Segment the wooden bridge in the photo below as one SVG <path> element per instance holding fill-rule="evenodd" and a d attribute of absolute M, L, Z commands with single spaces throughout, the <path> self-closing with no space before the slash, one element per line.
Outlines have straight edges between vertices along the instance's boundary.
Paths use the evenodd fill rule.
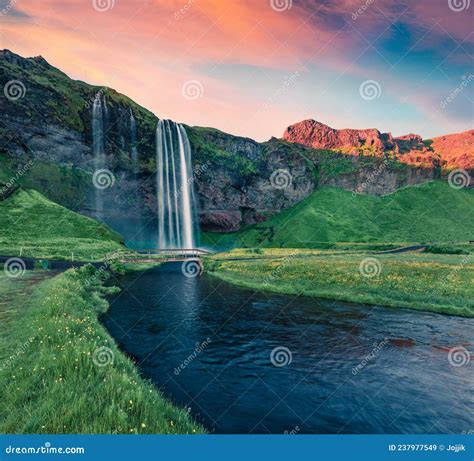
<path fill-rule="evenodd" d="M 178 262 L 187 261 L 191 259 L 199 259 L 205 255 L 211 254 L 211 252 L 204 250 L 191 248 L 193 249 L 155 249 L 133 250 L 120 252 L 118 259 L 120 262 L 143 263 L 166 262 Z"/>

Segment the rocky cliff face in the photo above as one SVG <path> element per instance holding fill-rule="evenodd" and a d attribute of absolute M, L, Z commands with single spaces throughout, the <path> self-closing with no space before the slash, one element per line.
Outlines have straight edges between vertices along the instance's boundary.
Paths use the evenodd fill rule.
<path fill-rule="evenodd" d="M 306 120 L 289 126 L 283 135 L 283 139 L 310 147 L 325 149 L 332 149 L 353 155 L 383 156 L 387 153 L 391 154 L 397 161 L 410 165 L 428 168 L 451 170 L 457 168 L 474 169 L 474 130 L 463 133 L 449 135 L 425 141 L 418 134 L 410 134 L 399 137 L 392 137 L 391 133 L 382 133 L 375 129 L 358 130 L 354 129 L 335 129 L 314 120 Z"/>
<path fill-rule="evenodd" d="M 4 90 L 12 82 L 20 82 L 20 94 L 3 98 L 0 120 L 0 179 L 18 176 L 16 183 L 39 190 L 49 198 L 71 209 L 94 216 L 94 189 L 92 177 L 95 170 L 92 148 L 92 107 L 95 95 L 100 92 L 106 107 L 105 138 L 106 167 L 115 175 L 114 186 L 104 190 L 105 219 L 126 235 L 129 224 L 133 229 L 135 221 L 148 222 L 152 233 L 157 221 L 155 132 L 158 117 L 112 89 L 93 86 L 72 79 L 40 58 L 24 58 L 4 50 L 0 55 L 0 85 Z M 193 181 L 198 201 L 201 226 L 203 230 L 227 232 L 264 220 L 270 215 L 292 206 L 312 193 L 317 186 L 332 185 L 358 192 L 385 194 L 405 185 L 433 179 L 436 175 L 434 168 L 411 168 L 385 156 L 349 156 L 336 152 L 334 146 L 342 145 L 375 150 L 395 144 L 391 136 L 382 134 L 375 130 L 335 130 L 315 122 L 291 129 L 283 140 L 274 138 L 263 144 L 251 139 L 233 136 L 211 128 L 186 127 L 193 151 Z M 131 151 L 130 110 L 136 122 L 139 166 L 137 175 L 133 170 Z M 402 140 L 410 146 L 420 141 L 415 136 Z M 24 165 L 29 165 L 25 172 L 18 173 Z"/>
<path fill-rule="evenodd" d="M 219 131 L 200 128 L 188 128 L 195 164 L 207 166 L 205 173 L 195 175 L 195 186 L 199 200 L 201 224 L 204 229 L 212 231 L 236 231 L 243 225 L 253 224 L 265 220 L 267 216 L 283 210 L 295 204 L 312 193 L 318 183 L 312 172 L 314 165 L 301 154 L 302 150 L 276 139 L 260 144 L 250 139 L 228 135 Z M 278 184 L 279 177 L 282 182 Z"/>
<path fill-rule="evenodd" d="M 324 149 L 346 149 L 352 152 L 357 152 L 359 148 L 364 148 L 382 152 L 386 150 L 396 149 L 397 147 L 390 133 L 384 134 L 380 133 L 377 129 L 366 129 L 362 130 L 350 129 L 334 129 L 320 122 L 313 120 L 306 120 L 289 126 L 283 135 L 283 139 L 295 143 L 299 143 L 309 147 Z"/>
<path fill-rule="evenodd" d="M 457 168 L 474 171 L 474 130 L 470 130 L 465 132 L 433 138 L 431 146 L 435 152 L 439 154 L 443 161 L 443 165 L 449 170 Z"/>

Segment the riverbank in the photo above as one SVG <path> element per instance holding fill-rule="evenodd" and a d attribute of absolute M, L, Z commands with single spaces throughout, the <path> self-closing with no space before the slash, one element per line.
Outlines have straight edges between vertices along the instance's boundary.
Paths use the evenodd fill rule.
<path fill-rule="evenodd" d="M 3 403 L 0 412 L 0 433 L 75 433 L 119 434 L 154 433 L 178 434 L 204 432 L 203 428 L 193 422 L 187 411 L 175 407 L 162 396 L 153 385 L 141 378 L 132 361 L 123 354 L 98 320 L 98 316 L 107 309 L 108 303 L 103 297 L 112 290 L 104 287 L 97 271 L 89 266 L 79 269 L 71 270 L 49 279 L 39 282 L 28 296 L 21 290 L 9 290 L 7 303 L 1 305 L 3 322 L 0 328 L 0 397 Z M 0 275 L 0 283 L 10 287 L 33 274 L 28 272 L 17 279 L 9 279 L 4 275 Z"/>
<path fill-rule="evenodd" d="M 474 317 L 474 289 L 472 282 L 474 275 L 474 259 L 469 255 L 453 255 L 414 253 L 392 254 L 377 254 L 336 251 L 285 249 L 267 249 L 245 250 L 241 249 L 215 255 L 206 259 L 205 265 L 207 272 L 227 282 L 253 289 L 289 294 L 310 296 L 329 299 L 393 307 L 401 307 L 467 317 Z"/>

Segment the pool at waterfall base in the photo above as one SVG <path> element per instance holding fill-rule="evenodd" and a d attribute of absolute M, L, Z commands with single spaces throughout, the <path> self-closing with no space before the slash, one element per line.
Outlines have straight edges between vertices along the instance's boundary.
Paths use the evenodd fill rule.
<path fill-rule="evenodd" d="M 110 309 L 100 319 L 123 351 L 133 359 L 143 376 L 149 379 L 175 404 L 185 408 L 212 433 L 274 433 L 465 433 L 473 428 L 470 412 L 472 371 L 469 363 L 460 366 L 451 362 L 449 352 L 455 347 L 467 346 L 472 335 L 472 327 L 461 318 L 401 309 L 369 306 L 249 290 L 226 283 L 207 274 L 196 278 L 183 277 L 180 264 L 166 264 L 140 274 L 134 273 L 116 278 L 113 282 L 123 290 L 110 298 Z"/>

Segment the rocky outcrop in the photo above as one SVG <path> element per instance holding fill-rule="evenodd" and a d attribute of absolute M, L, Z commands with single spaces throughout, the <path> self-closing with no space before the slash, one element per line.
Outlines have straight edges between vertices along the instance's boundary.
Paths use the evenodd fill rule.
<path fill-rule="evenodd" d="M 355 152 L 357 148 L 365 148 L 380 152 L 387 150 L 398 149 L 390 133 L 383 134 L 376 129 L 364 129 L 360 130 L 354 129 L 335 129 L 315 120 L 306 120 L 290 126 L 286 129 L 282 138 L 290 142 L 302 144 L 306 146 L 321 149 L 343 149 Z"/>
<path fill-rule="evenodd" d="M 314 120 L 306 120 L 289 126 L 283 134 L 283 139 L 306 146 L 321 149 L 331 149 L 353 155 L 376 156 L 382 157 L 388 153 L 398 161 L 402 163 L 418 167 L 448 170 L 459 168 L 470 170 L 474 169 L 474 130 L 440 137 L 424 141 L 418 134 L 410 134 L 394 138 L 390 133 L 382 133 L 375 129 L 335 129 Z"/>
<path fill-rule="evenodd" d="M 469 131 L 437 137 L 432 139 L 431 147 L 440 157 L 444 167 L 448 170 L 459 168 L 467 170 L 474 171 L 474 130 L 469 130 Z"/>
<path fill-rule="evenodd" d="M 394 142 L 398 148 L 398 152 L 402 153 L 410 151 L 415 149 L 420 150 L 425 148 L 422 137 L 416 134 L 410 134 L 394 138 Z"/>

